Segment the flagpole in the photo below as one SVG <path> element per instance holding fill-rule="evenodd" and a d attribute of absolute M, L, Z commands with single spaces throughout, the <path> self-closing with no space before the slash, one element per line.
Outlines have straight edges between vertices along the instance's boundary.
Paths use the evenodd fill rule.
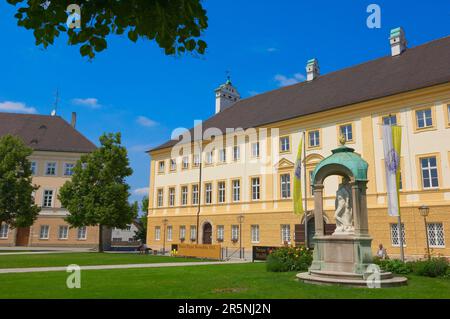
<path fill-rule="evenodd" d="M 307 182 L 306 177 L 307 179 L 306 168 L 306 161 L 303 166 L 304 168 L 304 224 L 305 238 L 304 243 L 305 241 L 305 247 L 308 247 L 308 238 L 307 215 Z M 304 161 L 306 158 L 306 131 L 303 131 L 303 155 Z"/>

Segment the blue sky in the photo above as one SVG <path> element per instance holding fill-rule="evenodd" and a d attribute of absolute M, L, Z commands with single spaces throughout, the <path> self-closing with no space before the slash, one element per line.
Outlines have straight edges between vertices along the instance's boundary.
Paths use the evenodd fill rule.
<path fill-rule="evenodd" d="M 46 50 L 35 46 L 32 32 L 16 26 L 14 7 L 1 0 L 0 36 L 2 40 L 0 52 L 0 108 L 13 105 L 26 111 L 47 114 L 51 113 L 55 90 L 59 88 L 61 99 L 57 113 L 69 121 L 71 112 L 76 111 L 78 115 L 77 129 L 98 145 L 98 137 L 104 132 L 121 132 L 135 173 L 129 180 L 133 193 L 132 199 L 140 199 L 149 182 L 149 157 L 143 151 L 168 139 L 173 129 L 179 127 L 192 127 L 194 119 L 206 119 L 214 113 L 214 89 L 225 81 L 225 71 L 230 69 L 232 80 L 244 98 L 302 80 L 307 59 L 318 58 L 322 74 L 337 70 L 389 54 L 389 30 L 398 26 L 403 26 L 410 47 L 449 35 L 450 1 L 303 1 L 229 0 L 227 1 L 203 1 L 209 17 L 209 26 L 203 37 L 209 46 L 204 56 L 167 57 L 155 44 L 141 40 L 135 45 L 125 37 L 113 36 L 108 39 L 108 49 L 91 61 L 81 57 L 77 47 L 67 47 L 64 36 Z M 370 29 L 366 26 L 367 6 L 376 2 L 381 8 L 381 29 Z"/>

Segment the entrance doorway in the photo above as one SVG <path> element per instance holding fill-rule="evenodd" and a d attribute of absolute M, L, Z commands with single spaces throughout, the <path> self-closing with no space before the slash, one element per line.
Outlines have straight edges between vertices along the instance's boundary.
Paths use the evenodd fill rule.
<path fill-rule="evenodd" d="M 208 222 L 206 222 L 203 226 L 203 244 L 212 244 L 212 225 Z"/>
<path fill-rule="evenodd" d="M 30 231 L 30 227 L 24 227 L 20 228 L 17 228 L 16 239 L 16 246 L 27 246 L 29 242 Z"/>

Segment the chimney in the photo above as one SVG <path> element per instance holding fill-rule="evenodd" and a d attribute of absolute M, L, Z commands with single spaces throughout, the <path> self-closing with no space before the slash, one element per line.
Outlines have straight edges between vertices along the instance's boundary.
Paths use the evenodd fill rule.
<path fill-rule="evenodd" d="M 71 125 L 74 129 L 76 126 L 77 115 L 76 112 L 72 112 L 71 121 Z"/>
<path fill-rule="evenodd" d="M 406 50 L 406 46 L 407 42 L 405 38 L 404 32 L 402 28 L 398 27 L 399 28 L 392 29 L 390 32 L 390 36 L 389 40 L 390 40 L 391 51 L 391 55 L 394 56 L 400 55 L 402 52 Z"/>
<path fill-rule="evenodd" d="M 230 79 L 229 77 L 225 84 L 220 85 L 215 91 L 216 103 L 215 112 L 216 114 L 231 106 L 240 99 L 240 95 L 236 89 L 232 84 Z"/>
<path fill-rule="evenodd" d="M 320 72 L 319 66 L 318 64 L 318 60 L 314 58 L 307 61 L 306 69 L 307 77 L 307 81 L 311 81 L 318 77 Z"/>

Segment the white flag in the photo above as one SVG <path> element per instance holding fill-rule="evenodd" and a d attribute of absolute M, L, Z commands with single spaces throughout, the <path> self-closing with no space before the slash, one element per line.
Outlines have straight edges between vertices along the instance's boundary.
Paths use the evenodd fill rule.
<path fill-rule="evenodd" d="M 399 168 L 400 163 L 400 159 L 399 155 L 395 149 L 393 144 L 393 140 L 392 127 L 389 125 L 382 125 L 383 139 L 384 157 L 386 177 L 386 182 L 388 202 L 388 214 L 391 216 L 399 216 L 399 205 L 397 189 L 397 172 Z"/>

